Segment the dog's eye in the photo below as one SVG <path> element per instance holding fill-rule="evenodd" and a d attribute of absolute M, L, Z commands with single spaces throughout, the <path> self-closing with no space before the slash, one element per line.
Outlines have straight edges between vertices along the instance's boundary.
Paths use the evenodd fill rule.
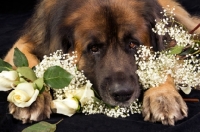
<path fill-rule="evenodd" d="M 129 44 L 129 48 L 132 49 L 136 48 L 137 45 L 133 42 L 130 42 Z"/>
<path fill-rule="evenodd" d="M 99 47 L 96 45 L 92 45 L 90 48 L 91 52 L 95 53 L 99 51 Z"/>

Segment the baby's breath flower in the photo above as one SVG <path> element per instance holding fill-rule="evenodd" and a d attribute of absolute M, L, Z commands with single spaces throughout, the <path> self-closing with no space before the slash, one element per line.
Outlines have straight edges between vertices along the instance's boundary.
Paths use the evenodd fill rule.
<path fill-rule="evenodd" d="M 75 62 L 77 57 L 76 52 L 72 52 L 72 55 L 68 54 L 63 54 L 62 50 L 57 50 L 57 51 L 51 54 L 49 55 L 51 56 L 44 56 L 43 60 L 40 63 L 40 64 L 35 67 L 35 72 L 37 77 L 42 77 L 44 73 L 49 67 L 54 66 L 59 66 L 66 70 L 67 71 L 74 76 L 74 77 L 68 86 L 63 88 L 64 89 L 54 89 L 54 98 L 57 99 L 64 99 L 65 97 L 64 95 L 65 91 L 71 91 L 71 92 L 76 89 L 86 84 L 86 78 L 83 73 L 83 71 L 78 71 Z"/>
<path fill-rule="evenodd" d="M 118 106 L 114 107 L 110 107 L 106 105 L 106 104 L 101 101 L 97 101 L 91 100 L 85 104 L 82 108 L 82 113 L 86 114 L 84 115 L 97 114 L 104 114 L 110 117 L 118 118 L 119 117 L 125 118 L 126 117 L 131 115 L 129 114 L 141 113 L 141 104 L 137 101 L 139 100 L 134 101 L 129 107 L 120 107 Z"/>
<path fill-rule="evenodd" d="M 176 22 L 174 18 L 175 14 L 174 13 L 175 8 L 172 8 L 172 9 L 168 7 L 169 8 L 165 8 L 162 13 L 163 14 L 163 18 L 161 20 L 157 21 L 156 22 L 155 28 L 152 29 L 154 33 L 158 33 L 157 34 L 162 36 L 168 34 L 172 40 L 175 40 L 178 46 L 182 46 L 185 47 L 189 45 L 194 46 L 195 44 L 195 43 L 192 38 L 196 37 L 195 36 L 195 34 L 191 34 L 184 30 L 183 26 L 178 26 L 181 24 L 177 22 Z"/>
<path fill-rule="evenodd" d="M 160 52 L 151 52 L 151 51 L 148 47 L 142 46 L 138 48 L 137 55 L 135 55 L 135 57 L 137 62 L 136 62 L 138 66 L 138 70 L 135 72 L 138 74 L 140 81 L 144 88 L 145 89 L 158 86 L 160 84 L 165 82 L 168 75 L 169 75 L 174 78 L 174 81 L 177 89 L 179 89 L 183 90 L 187 94 L 191 91 L 191 87 L 195 87 L 199 85 L 200 85 L 200 81 L 199 83 L 200 77 L 200 61 L 198 58 L 198 53 L 192 54 L 193 55 L 187 54 L 185 57 L 189 59 L 180 60 L 178 56 L 176 54 L 172 55 L 170 49 L 168 52 L 167 50 Z M 197 53 L 199 51 L 200 47 L 199 43 L 197 43 L 192 39 L 196 36 L 195 34 L 191 34 L 184 30 L 183 26 L 179 23 L 175 21 L 174 16 L 175 16 L 174 12 L 175 8 L 169 8 L 169 6 L 166 8 L 160 13 L 163 14 L 163 18 L 159 21 L 156 20 L 156 23 L 155 28 L 152 29 L 154 33 L 158 34 L 159 35 L 165 35 L 169 36 L 171 40 L 175 41 L 176 45 L 181 48 L 183 49 L 186 47 L 190 47 L 194 49 Z M 167 40 L 164 40 L 164 43 L 167 43 Z"/>
<path fill-rule="evenodd" d="M 137 61 L 136 62 L 138 66 L 138 70 L 135 72 L 139 75 L 140 82 L 143 86 L 145 90 L 151 87 L 156 87 L 160 84 L 164 83 L 166 80 L 168 75 L 169 75 L 174 78 L 174 81 L 177 89 L 182 89 L 194 87 L 200 85 L 200 68 L 199 70 L 200 64 L 200 60 L 197 59 L 197 56 L 193 56 L 191 55 L 189 59 L 185 60 L 182 61 L 177 58 L 176 55 L 172 55 L 165 51 L 152 53 L 150 49 L 148 47 L 144 46 L 140 46 L 135 57 Z"/>

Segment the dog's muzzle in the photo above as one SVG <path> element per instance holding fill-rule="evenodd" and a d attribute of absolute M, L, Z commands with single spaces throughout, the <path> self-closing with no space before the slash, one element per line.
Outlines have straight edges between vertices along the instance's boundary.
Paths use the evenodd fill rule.
<path fill-rule="evenodd" d="M 118 102 L 124 102 L 129 100 L 132 96 L 134 91 L 127 83 L 127 82 L 122 83 L 114 82 L 110 88 L 110 93 L 113 99 Z"/>
<path fill-rule="evenodd" d="M 108 86 L 109 84 L 108 89 L 109 87 L 109 93 L 110 95 L 113 99 L 114 100 L 118 102 L 125 102 L 129 100 L 132 96 L 134 92 L 133 83 L 131 80 L 131 77 L 130 77 L 124 73 L 120 72 L 117 72 L 119 73 L 115 73 L 112 77 L 110 77 L 109 81 L 110 79 Z"/>

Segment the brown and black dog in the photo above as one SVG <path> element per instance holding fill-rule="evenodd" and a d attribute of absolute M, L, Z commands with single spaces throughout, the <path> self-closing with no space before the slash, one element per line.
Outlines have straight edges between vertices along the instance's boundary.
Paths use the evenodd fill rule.
<path fill-rule="evenodd" d="M 155 51 L 162 50 L 164 47 L 162 43 L 163 37 L 157 35 L 152 32 L 152 29 L 155 25 L 155 19 L 159 20 L 161 17 L 162 6 L 170 5 L 171 7 L 175 7 L 176 18 L 186 26 L 190 30 L 195 27 L 199 21 L 195 18 L 191 18 L 187 12 L 173 0 L 88 0 L 43 0 L 36 6 L 36 11 L 32 18 L 27 22 L 26 27 L 22 36 L 16 43 L 6 56 L 4 60 L 12 64 L 13 50 L 16 46 L 27 56 L 31 67 L 37 64 L 44 56 L 61 48 L 65 53 L 73 51 L 77 51 L 78 55 L 78 68 L 85 71 L 84 72 L 87 78 L 91 81 L 103 100 L 107 103 L 112 105 L 129 106 L 135 99 L 139 97 L 141 89 L 138 78 L 135 72 L 137 69 L 134 56 L 139 45 L 152 46 Z M 174 86 L 173 79 L 169 77 L 166 82 L 158 87 L 151 88 L 145 92 L 143 102 L 143 115 L 145 120 L 154 122 L 159 121 L 165 124 L 174 125 L 174 122 L 187 116 L 187 108 L 186 104 Z M 32 120 L 40 120 L 49 116 L 51 112 L 47 94 L 46 92 L 43 99 L 39 99 L 29 108 L 19 109 L 10 104 L 10 111 L 14 116 L 15 118 L 28 122 Z"/>

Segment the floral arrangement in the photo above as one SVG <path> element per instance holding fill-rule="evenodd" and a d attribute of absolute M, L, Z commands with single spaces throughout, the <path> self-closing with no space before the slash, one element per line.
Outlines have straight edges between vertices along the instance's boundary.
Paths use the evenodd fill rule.
<path fill-rule="evenodd" d="M 165 17 L 156 23 L 155 28 L 152 29 L 154 33 L 163 36 L 168 36 L 169 40 L 164 40 L 166 50 L 159 52 L 152 52 L 151 47 L 141 46 L 137 51 L 138 54 L 134 55 L 137 61 L 138 68 L 137 73 L 139 77 L 141 83 L 145 89 L 158 86 L 159 84 L 164 83 L 169 75 L 173 77 L 177 90 L 181 89 L 184 93 L 189 94 L 191 91 L 191 89 L 200 86 L 200 62 L 199 58 L 200 48 L 200 40 L 198 39 L 198 35 L 192 33 L 200 26 L 200 23 L 192 32 L 187 32 L 181 24 L 176 21 L 174 17 L 176 15 L 172 12 L 176 9 L 174 8 L 170 9 L 168 5 L 168 8 L 164 9 L 161 13 Z"/>
<path fill-rule="evenodd" d="M 51 104 L 52 110 L 60 114 L 71 116 L 77 112 L 81 112 L 87 114 L 104 114 L 111 117 L 125 117 L 135 113 L 141 113 L 141 104 L 137 100 L 131 104 L 129 108 L 123 108 L 118 106 L 114 107 L 109 106 L 100 100 L 98 99 L 90 81 L 84 76 L 84 71 L 79 71 L 76 66 L 76 51 L 71 54 L 65 54 L 60 50 L 53 53 L 48 56 L 45 55 L 42 61 L 32 69 L 28 67 L 27 57 L 16 48 L 14 55 L 14 62 L 16 69 L 15 69 L 8 63 L 0 59 L 0 91 L 7 91 L 11 90 L 7 98 L 8 101 L 14 103 L 16 106 L 21 108 L 28 107 L 32 104 L 43 91 L 48 91 L 51 89 L 53 92 L 53 100 Z M 177 89 L 183 90 L 186 94 L 190 93 L 191 89 L 200 86 L 200 62 L 199 58 L 200 48 L 200 42 L 198 39 L 198 35 L 185 31 L 183 26 L 174 20 L 174 16 L 173 9 L 165 9 L 162 13 L 164 17 L 158 22 L 152 30 L 159 35 L 168 35 L 170 39 L 165 41 L 166 45 L 166 50 L 159 52 L 153 52 L 151 47 L 141 46 L 139 47 L 135 56 L 138 67 L 137 73 L 141 83 L 145 89 L 157 86 L 166 81 L 167 75 L 173 77 Z"/>
<path fill-rule="evenodd" d="M 95 114 L 100 113 L 105 114 L 112 117 L 125 117 L 129 115 L 129 112 L 134 113 L 140 113 L 141 105 L 138 105 L 135 101 L 129 108 L 111 107 L 104 103 L 96 97 L 92 88 L 92 85 L 89 80 L 87 80 L 82 71 L 78 71 L 75 62 L 76 57 L 76 53 L 74 51 L 71 56 L 68 54 L 63 54 L 61 50 L 56 51 L 49 56 L 44 56 L 43 60 L 36 66 L 32 69 L 28 67 L 28 62 L 26 56 L 16 48 L 14 56 L 14 63 L 17 68 L 13 70 L 11 65 L 4 61 L 0 59 L 0 68 L 1 66 L 0 81 L 1 81 L 0 88 L 1 91 L 5 91 L 12 90 L 8 96 L 7 101 L 14 103 L 18 107 L 25 108 L 23 107 L 28 107 L 36 100 L 38 95 L 45 91 L 53 90 L 53 100 L 51 104 L 51 109 L 57 113 L 69 116 L 71 116 L 77 112 L 81 111 L 86 114 Z"/>

